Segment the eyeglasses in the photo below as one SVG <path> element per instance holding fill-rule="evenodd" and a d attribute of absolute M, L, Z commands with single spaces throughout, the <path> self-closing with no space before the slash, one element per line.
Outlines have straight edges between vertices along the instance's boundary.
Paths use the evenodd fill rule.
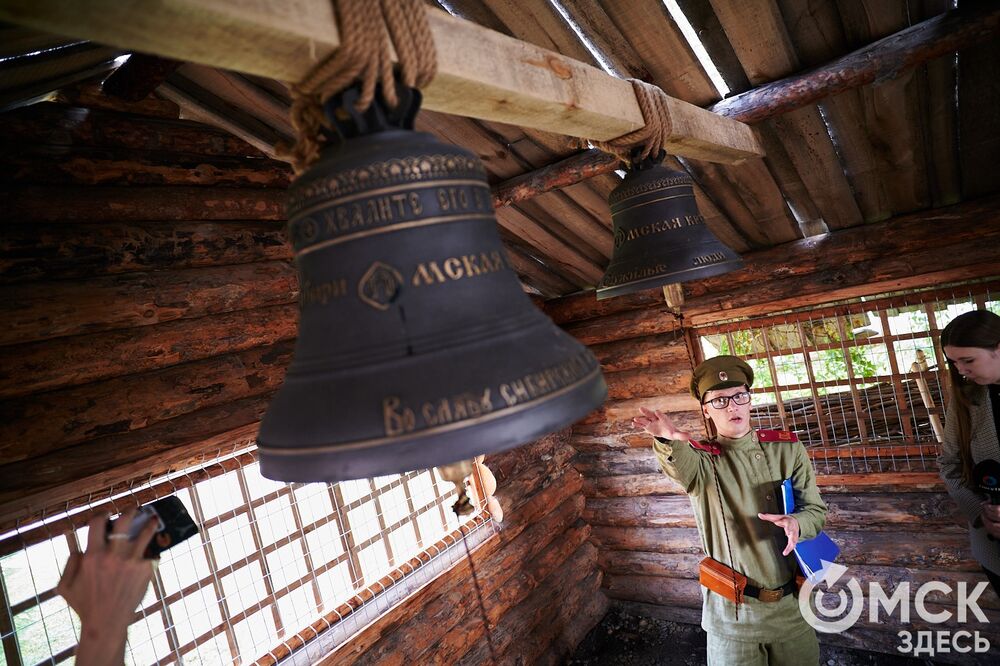
<path fill-rule="evenodd" d="M 745 405 L 750 403 L 751 399 L 751 395 L 749 392 L 743 391 L 730 396 L 721 396 L 714 398 L 703 404 L 708 404 L 717 409 L 724 409 L 728 407 L 730 400 L 737 405 Z"/>

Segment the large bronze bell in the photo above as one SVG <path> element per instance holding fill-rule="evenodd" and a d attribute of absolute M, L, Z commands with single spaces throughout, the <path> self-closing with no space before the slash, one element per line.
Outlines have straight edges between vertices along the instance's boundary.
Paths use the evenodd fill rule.
<path fill-rule="evenodd" d="M 300 324 L 294 357 L 283 384 L 264 415 L 258 439 L 261 473 L 270 479 L 299 482 L 347 480 L 424 468 L 511 448 L 570 424 L 602 404 L 607 390 L 596 358 L 583 346 L 556 326 L 525 295 L 500 242 L 484 166 L 474 154 L 411 129 L 420 94 L 393 114 L 379 99 L 363 114 L 352 110 L 357 91 L 351 89 L 328 104 L 327 112 L 342 136 L 342 145 L 326 149 L 319 161 L 291 185 L 288 205 L 290 237 L 300 278 Z"/>
<path fill-rule="evenodd" d="M 611 261 L 596 291 L 597 298 L 602 299 L 631 293 L 669 284 L 710 277 L 741 268 L 743 261 L 734 251 L 722 244 L 708 228 L 696 205 L 691 177 L 685 173 L 669 169 L 661 164 L 662 154 L 657 158 L 634 163 L 619 186 L 614 189 L 609 196 L 613 224 L 614 246 Z"/>

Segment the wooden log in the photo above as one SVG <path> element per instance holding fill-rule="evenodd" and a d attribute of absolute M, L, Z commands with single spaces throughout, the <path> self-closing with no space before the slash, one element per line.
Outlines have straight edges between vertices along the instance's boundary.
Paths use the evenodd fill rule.
<path fill-rule="evenodd" d="M 484 644 L 488 646 L 485 632 L 490 631 L 494 650 L 498 657 L 505 654 L 510 646 L 506 640 L 508 635 L 503 629 L 536 595 L 545 594 L 551 600 L 559 591 L 550 587 L 553 579 L 559 580 L 560 572 L 569 569 L 575 571 L 570 577 L 578 581 L 590 573 L 595 573 L 596 548 L 591 544 L 585 542 L 560 561 L 552 557 L 545 559 L 541 554 L 532 561 L 523 565 L 524 571 L 530 574 L 511 577 L 504 586 L 509 596 L 495 600 L 498 605 L 487 611 L 485 616 L 475 608 L 457 625 L 448 630 L 441 639 L 422 654 L 411 651 L 408 643 L 404 643 L 410 656 L 406 661 L 389 661 L 388 664 L 419 663 L 452 664 L 468 659 L 462 655 L 477 655 Z M 528 618 L 523 635 L 534 635 L 534 626 Z M 569 604 L 574 602 L 570 595 L 565 596 L 565 603 Z M 366 663 L 386 663 L 381 660 Z"/>
<path fill-rule="evenodd" d="M 553 575 L 525 601 L 507 613 L 499 624 L 491 630 L 491 634 L 495 650 L 498 655 L 503 655 L 522 637 L 530 634 L 531 628 L 538 625 L 552 607 L 552 599 L 562 597 L 567 605 L 579 606 L 582 597 L 593 593 L 599 585 L 602 575 L 600 571 L 594 570 L 592 564 L 584 562 L 578 567 L 564 567 Z M 483 640 L 462 657 L 457 663 L 462 664 L 483 664 L 489 657 L 489 651 Z M 593 549 L 585 551 L 592 554 Z"/>
<path fill-rule="evenodd" d="M 160 325 L 62 338 L 0 348 L 0 399 L 21 396 L 103 380 L 130 373 L 140 373 L 229 353 L 244 351 L 256 347 L 273 345 L 281 341 L 293 339 L 297 333 L 298 308 L 294 305 L 279 305 L 270 307 L 165 323 Z"/>
<path fill-rule="evenodd" d="M 277 189 L 218 188 L 198 187 L 66 187 L 52 188 L 33 186 L 17 188 L 0 193 L 8 202 L 8 214 L 20 222 L 128 222 L 136 220 L 268 220 L 281 221 L 285 219 L 285 192 Z"/>
<path fill-rule="evenodd" d="M 799 307 L 927 284 L 939 280 L 990 276 L 995 273 L 997 255 L 994 248 L 1000 241 L 1000 199 L 992 197 L 949 207 L 903 216 L 888 222 L 847 229 L 744 255 L 745 268 L 727 274 L 724 278 L 713 278 L 685 283 L 685 322 L 693 326 L 700 326 L 731 317 L 761 315 L 780 309 Z M 945 227 L 949 230 L 947 236 L 940 233 Z"/>
<path fill-rule="evenodd" d="M 8 179 L 20 183 L 36 185 L 180 185 L 286 188 L 291 180 L 291 170 L 285 163 L 269 160 L 248 161 L 240 158 L 213 156 L 81 146 L 58 146 L 34 144 L 18 146 L 17 150 L 0 154 L 0 166 Z"/>
<path fill-rule="evenodd" d="M 149 273 L 134 273 L 97 278 L 83 282 L 61 281 L 0 287 L 7 325 L 0 334 L 0 346 L 166 322 L 294 302 L 298 295 L 298 284 L 294 268 L 287 262 L 274 261 L 261 263 Z"/>
<path fill-rule="evenodd" d="M 960 583 L 964 583 L 970 591 L 986 577 L 980 572 L 918 569 L 895 566 L 875 566 L 854 564 L 850 567 L 848 577 L 858 580 L 866 591 L 870 582 L 878 582 L 886 591 L 891 592 L 902 582 L 908 582 L 912 592 L 927 582 L 939 581 L 951 587 L 952 593 L 944 593 L 939 590 L 929 591 L 926 597 L 927 601 L 940 604 L 955 604 L 954 592 Z M 664 554 L 635 551 L 611 551 L 600 551 L 598 564 L 607 575 L 630 575 L 698 579 L 698 565 L 703 556 L 692 554 Z M 1000 609 L 1000 600 L 992 589 L 988 589 L 978 599 L 983 608 Z M 831 590 L 841 589 L 839 585 Z"/>
<path fill-rule="evenodd" d="M 474 598 L 476 593 L 471 587 L 471 570 L 475 569 L 477 577 L 482 576 L 483 592 L 489 599 L 520 564 L 539 553 L 557 536 L 578 520 L 583 505 L 578 496 L 566 491 L 575 485 L 568 483 L 561 487 L 554 486 L 535 494 L 527 503 L 517 507 L 518 515 L 494 538 L 471 554 L 471 568 L 468 560 L 461 561 L 448 575 L 437 578 L 403 605 L 394 608 L 348 642 L 338 647 L 325 658 L 327 663 L 337 663 L 344 658 L 375 658 L 388 657 L 392 651 L 404 648 L 416 655 L 437 641 L 461 616 L 450 616 L 453 603 Z M 430 632 L 423 619 L 437 616 L 439 621 L 430 623 L 434 630 Z"/>
<path fill-rule="evenodd" d="M 661 365 L 614 372 L 605 370 L 604 375 L 608 388 L 608 400 L 612 401 L 651 397 L 666 394 L 686 394 L 690 382 L 691 372 L 686 366 L 677 367 Z"/>
<path fill-rule="evenodd" d="M 498 121 L 599 140 L 618 137 L 645 124 L 629 83 L 572 59 L 428 8 L 428 17 L 437 51 L 438 74 L 423 91 L 425 107 L 432 110 Z M 340 45 L 331 6 L 319 1 L 302 3 L 295 13 L 230 5 L 194 11 L 182 0 L 163 3 L 152 10 L 144 4 L 92 0 L 69 8 L 58 2 L 20 2 L 2 6 L 0 19 L 162 56 L 171 57 L 285 81 L 300 81 L 319 58 L 324 58 Z M 707 159 L 737 161 L 762 152 L 748 127 L 672 98 L 668 102 L 672 132 L 664 147 L 672 153 Z"/>
<path fill-rule="evenodd" d="M 584 292 L 546 301 L 541 309 L 556 323 L 562 326 L 575 322 L 584 321 L 632 310 L 637 310 L 660 305 L 664 302 L 661 289 L 650 289 L 610 299 L 597 300 L 592 292 Z"/>
<path fill-rule="evenodd" d="M 557 621 L 562 629 L 561 636 L 547 645 L 539 640 L 528 645 L 533 648 L 528 656 L 529 662 L 541 666 L 556 666 L 567 661 L 591 630 L 595 628 L 607 614 L 611 602 L 598 587 L 595 593 L 589 596 L 589 601 L 585 600 L 581 606 L 575 609 L 570 609 L 560 604 L 557 608 L 559 614 Z M 539 656 L 538 650 L 544 650 Z"/>
<path fill-rule="evenodd" d="M 265 158 L 263 154 L 236 137 L 198 123 L 176 119 L 145 117 L 105 110 L 63 106 L 55 104 L 40 104 L 4 115 L 5 122 L 0 129 L 0 138 L 15 145 L 22 144 L 61 146 L 85 146 L 109 149 L 131 149 L 139 151 L 160 151 L 164 153 L 188 153 L 208 156 Z M 90 105 L 92 97 L 82 96 L 79 101 Z"/>
<path fill-rule="evenodd" d="M 571 432 L 569 428 L 547 435 L 534 442 L 496 454 L 486 456 L 485 462 L 501 485 L 508 479 L 516 476 L 526 469 L 538 463 L 539 460 L 546 461 L 557 459 L 558 463 L 565 466 L 569 459 L 564 460 L 563 456 L 568 453 L 567 446 Z"/>
<path fill-rule="evenodd" d="M 68 509 L 87 503 L 89 497 L 95 500 L 102 499 L 108 488 L 148 475 L 154 476 L 191 466 L 211 457 L 249 446 L 255 440 L 258 424 L 271 396 L 259 396 L 200 411 L 132 432 L 104 437 L 80 445 L 0 468 L 0 529 L 6 530 L 39 517 L 45 510 L 58 505 Z"/>
<path fill-rule="evenodd" d="M 274 260 L 291 260 L 291 250 L 286 240 L 283 225 L 277 222 L 182 222 L 166 226 L 158 222 L 127 224 L 13 224 L 5 226 L 0 245 L 0 283 L 15 283 L 49 279 L 77 279 L 136 271 L 169 270 L 232 264 L 243 264 Z"/>
<path fill-rule="evenodd" d="M 659 495 L 684 492 L 682 487 L 675 481 L 663 473 L 651 474 L 614 476 L 586 477 L 583 486 L 583 493 L 588 498 L 635 497 L 651 495 Z"/>
<path fill-rule="evenodd" d="M 537 196 L 547 192 L 585 181 L 595 176 L 612 172 L 620 167 L 619 157 L 594 149 L 590 149 L 554 163 L 514 177 L 492 187 L 494 207 L 508 206 Z"/>
<path fill-rule="evenodd" d="M 125 376 L 48 393 L 43 397 L 32 395 L 3 402 L 0 411 L 0 466 L 39 456 L 91 439 L 137 430 L 201 409 L 276 391 L 282 382 L 295 345 L 290 341 L 283 341 L 274 345 L 210 358 L 152 372 Z"/>
<path fill-rule="evenodd" d="M 677 331 L 669 333 L 618 341 L 589 345 L 589 349 L 599 361 L 604 372 L 608 373 L 660 366 L 672 368 L 685 368 L 690 372 L 690 363 L 684 339 Z"/>
<path fill-rule="evenodd" d="M 614 340 L 646 336 L 676 331 L 681 327 L 675 316 L 664 305 L 640 310 L 633 310 L 570 324 L 562 328 L 586 345 Z"/>
<path fill-rule="evenodd" d="M 604 580 L 604 590 L 612 598 L 666 606 L 677 605 L 689 608 L 694 608 L 700 605 L 702 597 L 700 586 L 696 579 L 665 578 L 652 576 L 607 575 Z M 949 604 L 927 603 L 927 610 L 939 611 L 947 609 L 951 611 L 951 617 L 936 625 L 938 629 L 955 629 L 963 626 L 955 617 L 956 606 L 954 596 Z M 973 620 L 969 622 L 970 628 L 978 629 L 992 637 L 1000 632 L 990 626 L 991 622 L 982 624 Z M 882 625 L 869 622 L 869 612 L 863 612 L 858 626 L 880 627 L 893 633 L 898 629 L 885 627 L 884 616 Z M 1000 613 L 992 609 L 981 609 L 988 618 L 1000 617 Z M 911 618 L 913 628 L 930 625 L 917 618 Z M 864 599 L 863 608 L 868 611 L 869 599 Z"/>
<path fill-rule="evenodd" d="M 828 494 L 823 497 L 829 508 L 824 529 L 831 531 L 848 530 L 861 526 L 870 531 L 895 532 L 918 526 L 937 533 L 953 532 L 959 534 L 967 533 L 967 525 L 953 501 L 944 493 L 897 493 L 891 494 L 869 493 L 860 497 L 848 494 Z M 678 494 L 667 496 L 627 497 L 608 499 L 588 498 L 584 517 L 593 526 L 602 525 L 624 527 L 695 527 L 694 513 L 688 497 Z"/>
<path fill-rule="evenodd" d="M 641 414 L 641 408 L 653 410 L 659 410 L 665 413 L 686 412 L 692 412 L 698 409 L 698 401 L 688 394 L 673 394 L 623 400 L 612 402 L 607 402 L 600 408 L 578 422 L 583 424 L 602 423 L 618 424 L 629 423 L 634 416 Z"/>
<path fill-rule="evenodd" d="M 847 565 L 856 564 L 895 566 L 929 569 L 942 568 L 965 571 L 978 571 L 980 568 L 969 552 L 967 534 L 946 532 L 940 534 L 916 532 L 908 533 L 907 538 L 901 541 L 898 533 L 842 530 L 824 530 L 841 547 L 841 557 L 837 561 Z M 695 528 L 653 528 L 606 526 L 593 526 L 592 537 L 599 548 L 610 550 L 635 550 L 647 552 L 701 554 L 701 541 Z"/>

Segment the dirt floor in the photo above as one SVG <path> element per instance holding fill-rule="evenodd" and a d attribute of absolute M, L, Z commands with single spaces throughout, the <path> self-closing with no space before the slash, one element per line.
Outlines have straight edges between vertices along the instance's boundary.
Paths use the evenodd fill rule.
<path fill-rule="evenodd" d="M 705 635 L 699 626 L 631 615 L 613 607 L 602 621 L 588 634 L 575 653 L 566 662 L 567 666 L 703 666 L 706 661 Z M 924 666 L 931 662 L 898 656 L 821 646 L 820 666 Z"/>

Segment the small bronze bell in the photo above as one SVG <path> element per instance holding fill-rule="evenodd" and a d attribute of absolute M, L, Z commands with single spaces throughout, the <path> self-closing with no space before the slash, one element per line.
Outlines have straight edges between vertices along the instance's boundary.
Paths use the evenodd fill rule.
<path fill-rule="evenodd" d="M 741 268 L 743 263 L 738 255 L 719 241 L 706 225 L 696 206 L 691 177 L 685 173 L 669 169 L 660 163 L 664 157 L 636 162 L 628 171 L 622 183 L 611 192 L 609 199 L 612 215 L 614 246 L 611 261 L 596 291 L 597 298 L 602 299 L 631 293 L 669 284 L 710 277 Z"/>
<path fill-rule="evenodd" d="M 511 448 L 573 423 L 603 403 L 607 390 L 597 361 L 586 348 L 553 324 L 524 293 L 501 244 L 484 167 L 474 154 L 410 129 L 420 100 L 418 91 L 401 90 L 406 101 L 393 113 L 380 98 L 363 114 L 353 109 L 358 90 L 351 88 L 329 102 L 326 112 L 342 137 L 342 145 L 326 149 L 318 162 L 291 185 L 289 196 L 289 231 L 300 279 L 300 324 L 294 358 L 283 383 L 264 416 L 258 438 L 261 473 L 271 479 L 300 482 L 354 479 L 420 469 Z"/>

